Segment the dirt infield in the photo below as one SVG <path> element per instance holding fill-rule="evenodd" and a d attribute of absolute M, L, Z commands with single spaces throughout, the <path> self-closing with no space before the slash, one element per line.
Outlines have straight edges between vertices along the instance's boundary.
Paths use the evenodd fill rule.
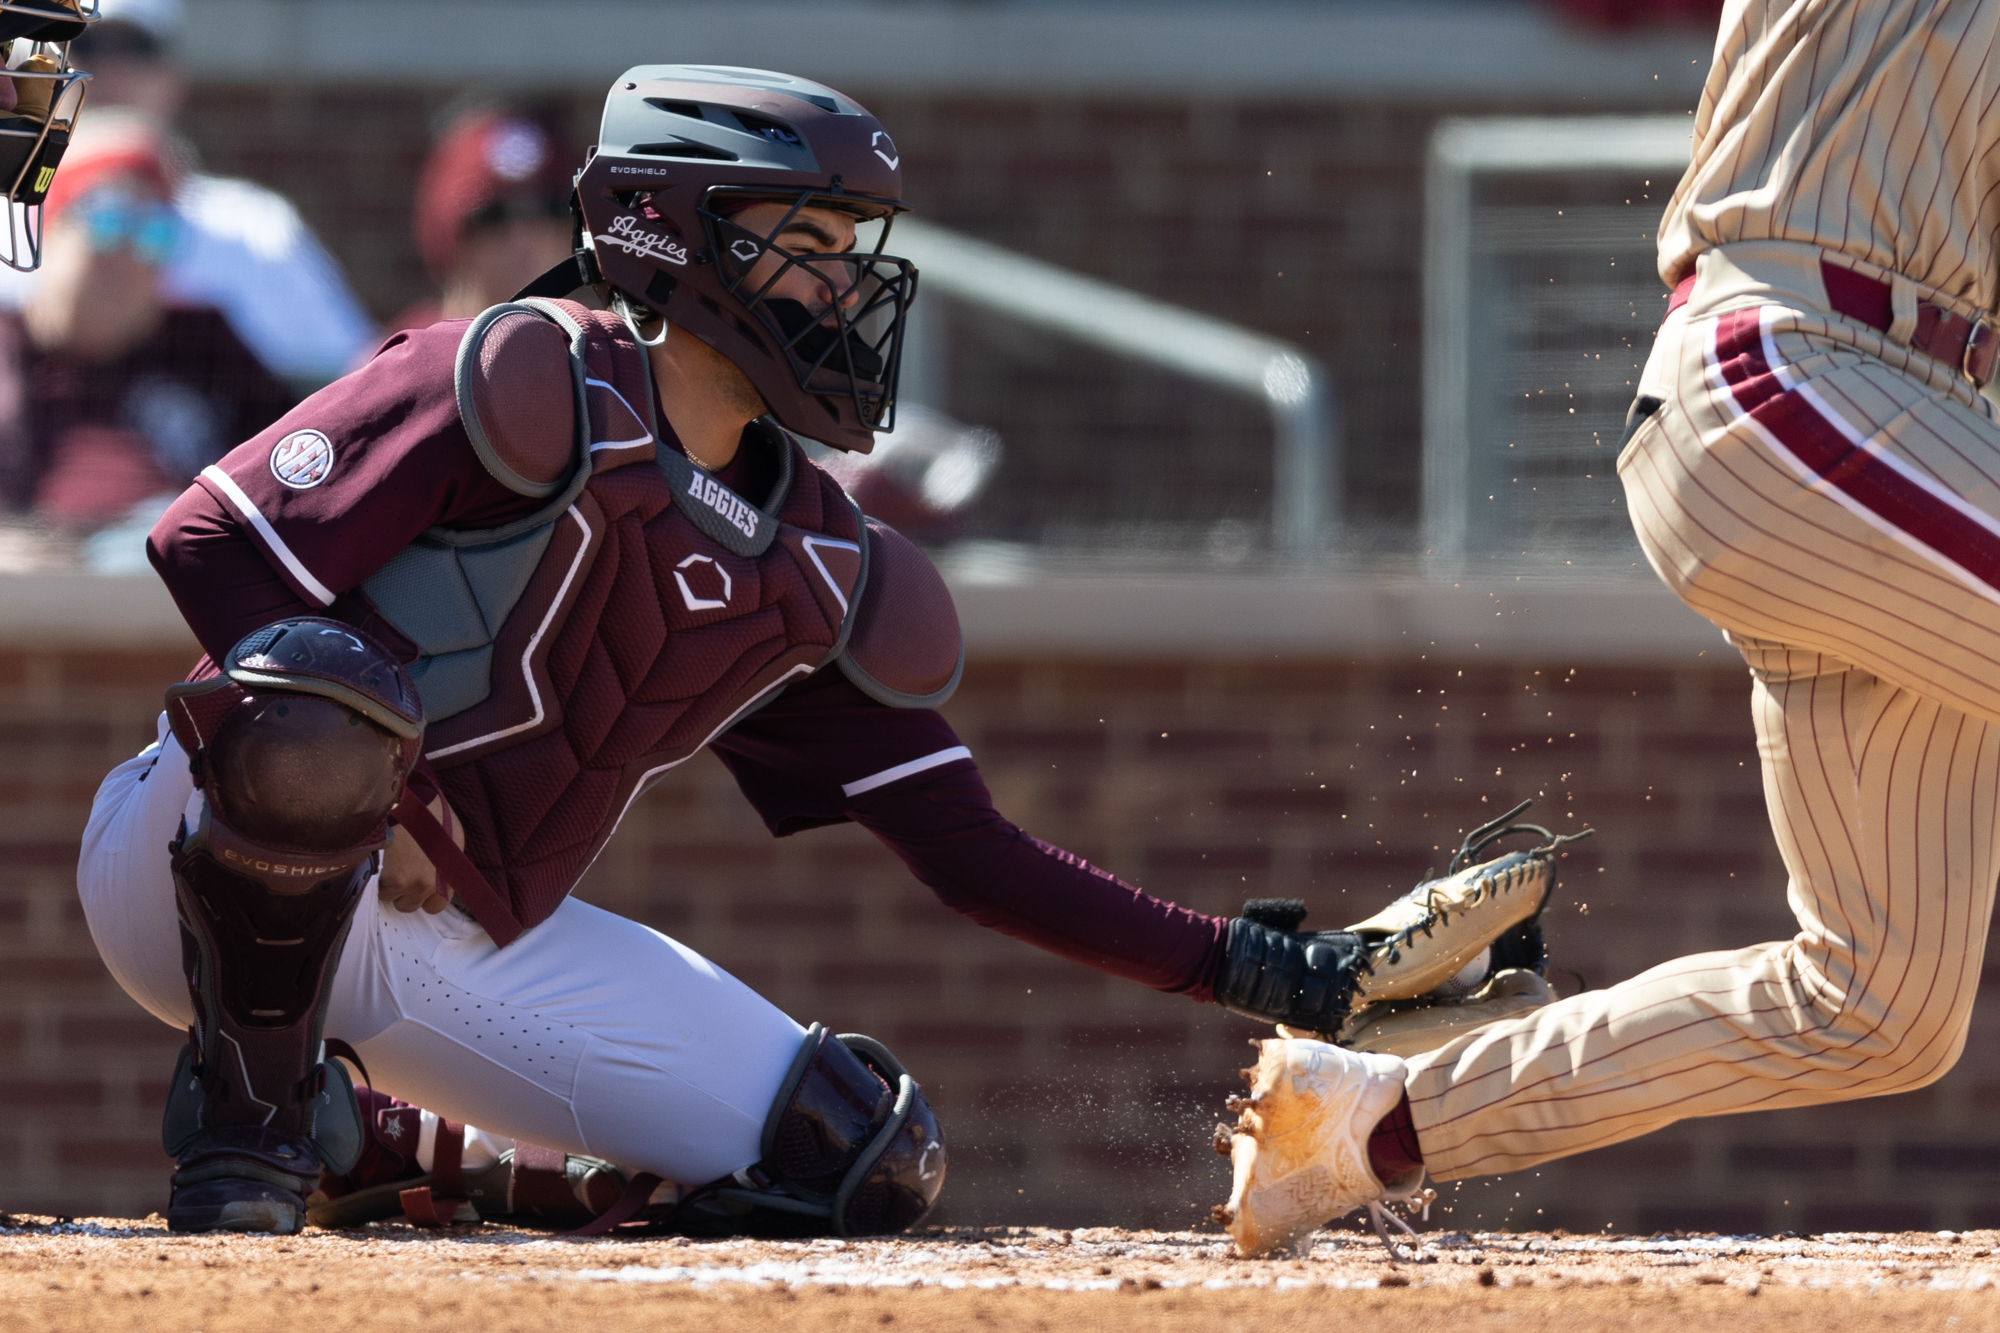
<path fill-rule="evenodd" d="M 159 1221 L 8 1218 L 0 1229 L 0 1329 L 211 1333 L 478 1328 L 483 1333 L 588 1333 L 697 1323 L 708 1333 L 907 1328 L 1154 1330 L 1191 1333 L 1299 1327 L 1295 1320 L 1391 1316 L 1397 1329 L 1584 1328 L 1817 1330 L 1855 1324 L 1971 1330 L 2000 1326 L 2000 1232 L 1812 1237 L 1612 1236 L 1427 1232 L 1421 1262 L 1393 1262 L 1374 1239 L 1349 1232 L 1322 1233 L 1303 1257 L 1241 1261 L 1217 1233 L 1022 1228 L 948 1229 L 888 1242 L 694 1242 L 676 1239 L 570 1241 L 506 1228 L 465 1226 L 430 1234 L 396 1224 L 288 1238 L 172 1237 Z"/>

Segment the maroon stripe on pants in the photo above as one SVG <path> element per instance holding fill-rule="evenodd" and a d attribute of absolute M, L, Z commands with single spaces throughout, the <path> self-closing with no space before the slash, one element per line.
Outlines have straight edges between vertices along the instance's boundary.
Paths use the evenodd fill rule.
<path fill-rule="evenodd" d="M 1801 465 L 1887 525 L 1962 568 L 1989 587 L 2000 591 L 2000 536 L 1936 496 L 1868 450 L 1856 445 L 1803 394 L 1783 388 L 1765 356 L 1758 309 L 1723 316 L 1716 335 L 1716 364 L 1738 407 L 1770 434 Z"/>

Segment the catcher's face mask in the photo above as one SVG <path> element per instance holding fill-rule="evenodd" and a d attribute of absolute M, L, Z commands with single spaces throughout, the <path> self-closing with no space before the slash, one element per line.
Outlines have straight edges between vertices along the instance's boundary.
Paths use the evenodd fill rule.
<path fill-rule="evenodd" d="M 0 62 L 4 62 L 6 87 L 0 89 L 0 192 L 6 199 L 9 227 L 0 244 L 0 263 L 23 273 L 37 268 L 41 262 L 43 204 L 81 109 L 88 75 L 70 64 L 69 43 L 97 18 L 96 0 L 0 0 Z"/>
<path fill-rule="evenodd" d="M 724 289 L 755 317 L 783 352 L 799 388 L 809 394 L 850 396 L 858 420 L 871 432 L 892 429 L 902 333 L 917 277 L 908 260 L 883 253 L 893 218 L 882 218 L 871 250 L 856 249 L 856 216 L 839 200 L 806 192 L 784 199 L 763 199 L 730 190 L 712 190 L 699 211 Z"/>

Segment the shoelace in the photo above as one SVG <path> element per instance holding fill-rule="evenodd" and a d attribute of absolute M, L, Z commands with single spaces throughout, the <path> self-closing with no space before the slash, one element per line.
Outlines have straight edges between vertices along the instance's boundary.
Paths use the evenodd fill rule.
<path fill-rule="evenodd" d="M 1423 1255 L 1421 1238 L 1407 1220 L 1395 1212 L 1382 1200 L 1367 1203 L 1372 1228 L 1384 1244 L 1392 1259 L 1399 1262 L 1416 1263 L 1435 1262 L 1435 1255 Z M 1420 1210 L 1420 1220 L 1428 1222 L 1431 1205 L 1437 1197 L 1435 1189 L 1426 1187 L 1400 1201 L 1409 1208 Z M 1389 1233 L 1391 1225 L 1414 1243 L 1415 1248 L 1399 1248 L 1398 1240 Z"/>

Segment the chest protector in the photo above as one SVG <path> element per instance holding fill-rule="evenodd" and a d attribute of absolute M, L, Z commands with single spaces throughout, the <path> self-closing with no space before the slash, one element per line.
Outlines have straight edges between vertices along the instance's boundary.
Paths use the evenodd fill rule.
<path fill-rule="evenodd" d="M 409 672 L 424 700 L 425 754 L 466 831 L 466 852 L 493 892 L 461 891 L 466 905 L 500 945 L 552 914 L 605 844 L 636 795 L 788 684 L 832 662 L 874 698 L 895 707 L 935 707 L 953 692 L 964 664 L 958 622 L 943 581 L 920 551 L 894 531 L 867 518 L 792 437 L 765 418 L 746 431 L 744 447 L 772 450 L 779 476 L 768 497 L 741 497 L 658 440 L 649 359 L 621 319 L 568 302 L 538 300 L 489 308 L 468 327 L 457 356 L 455 387 L 462 422 L 483 464 L 503 485 L 543 503 L 526 517 L 494 530 L 429 530 L 362 585 L 369 599 L 420 651 Z"/>

